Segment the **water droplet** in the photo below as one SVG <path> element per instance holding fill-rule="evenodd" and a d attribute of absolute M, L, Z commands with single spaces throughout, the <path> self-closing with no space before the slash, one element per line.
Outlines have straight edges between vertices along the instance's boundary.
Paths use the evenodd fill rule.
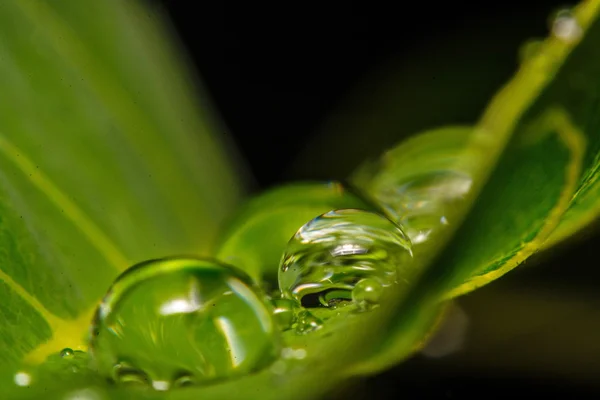
<path fill-rule="evenodd" d="M 272 299 L 274 317 L 281 329 L 284 330 L 290 329 L 296 319 L 296 315 L 297 309 L 295 302 L 289 299 Z"/>
<path fill-rule="evenodd" d="M 189 381 L 203 383 L 240 376 L 264 368 L 276 358 L 279 343 L 272 312 L 260 290 L 252 286 L 248 277 L 241 272 L 211 260 L 187 258 L 171 258 L 149 261 L 132 267 L 117 279 L 98 308 L 91 336 L 90 351 L 100 371 L 121 383 L 149 384 L 159 390 L 166 386 L 159 382 L 168 382 L 168 387 L 177 386 L 183 369 L 190 377 Z"/>
<path fill-rule="evenodd" d="M 426 346 L 420 352 L 427 357 L 436 358 L 442 357 L 458 352 L 463 346 L 467 333 L 469 323 L 469 319 L 465 312 L 456 303 L 452 303 L 444 316 L 440 326 L 430 339 Z"/>
<path fill-rule="evenodd" d="M 32 378 L 30 374 L 26 372 L 20 371 L 14 375 L 14 381 L 17 386 L 25 387 L 30 385 L 32 380 Z"/>
<path fill-rule="evenodd" d="M 184 373 L 177 377 L 173 383 L 174 388 L 175 387 L 183 387 L 192 386 L 196 384 L 197 383 L 196 379 L 190 374 L 188 373 Z"/>
<path fill-rule="evenodd" d="M 73 358 L 75 354 L 73 350 L 70 348 L 65 348 L 60 352 L 60 356 L 63 358 L 67 358 L 68 359 Z"/>
<path fill-rule="evenodd" d="M 577 20 L 570 9 L 561 9 L 553 15 L 551 23 L 551 30 L 553 35 L 557 38 L 569 43 L 575 42 L 581 38 L 583 34 L 583 31 Z"/>
<path fill-rule="evenodd" d="M 428 241 L 448 225 L 453 225 L 452 215 L 455 209 L 458 209 L 472 188 L 472 172 L 476 166 L 478 161 L 465 151 L 474 129 L 467 127 L 446 127 L 422 133 L 402 142 L 382 156 L 377 162 L 367 163 L 358 170 L 352 178 L 353 182 L 363 193 L 381 206 L 388 217 L 399 224 L 415 246 Z"/>
<path fill-rule="evenodd" d="M 274 362 L 271 367 L 270 370 L 273 374 L 278 375 L 284 375 L 287 370 L 287 366 L 285 362 L 281 360 L 277 360 L 279 361 Z"/>
<path fill-rule="evenodd" d="M 285 359 L 295 359 L 300 360 L 305 358 L 307 354 L 306 350 L 302 348 L 295 349 L 291 348 L 284 348 L 281 353 L 281 357 Z"/>
<path fill-rule="evenodd" d="M 353 209 L 332 211 L 315 218 L 300 228 L 288 244 L 279 269 L 279 283 L 284 297 L 295 300 L 297 304 L 306 307 L 332 307 L 346 305 L 352 303 L 352 291 L 358 282 L 366 278 L 379 280 L 382 286 L 389 286 L 398 279 L 398 275 L 411 259 L 411 243 L 399 226 L 379 214 Z"/>
<path fill-rule="evenodd" d="M 293 325 L 297 334 L 307 334 L 321 328 L 323 323 L 322 321 L 307 310 L 304 310 L 299 312 L 296 318 L 296 321 Z"/>
<path fill-rule="evenodd" d="M 93 389 L 89 388 L 84 388 L 86 389 L 82 389 L 69 393 L 65 398 L 65 400 L 99 400 L 107 398 L 97 391 Z"/>
<path fill-rule="evenodd" d="M 155 390 L 160 391 L 165 391 L 169 389 L 170 383 L 169 381 L 163 381 L 157 380 L 152 382 L 152 386 Z"/>
<path fill-rule="evenodd" d="M 135 385 L 146 386 L 150 384 L 150 379 L 144 371 L 135 368 L 125 362 L 121 362 L 114 366 L 112 376 L 115 381 L 121 384 L 128 385 Z"/>
<path fill-rule="evenodd" d="M 384 289 L 382 284 L 378 280 L 366 278 L 357 283 L 352 292 L 353 301 L 357 304 L 360 310 L 367 310 L 378 304 Z"/>

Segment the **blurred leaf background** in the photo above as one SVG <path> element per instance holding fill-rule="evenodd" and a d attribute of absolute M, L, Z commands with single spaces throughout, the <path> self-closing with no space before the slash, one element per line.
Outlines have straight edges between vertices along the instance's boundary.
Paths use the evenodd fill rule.
<path fill-rule="evenodd" d="M 440 125 L 473 123 L 496 90 L 510 78 L 518 63 L 518 48 L 527 40 L 547 35 L 549 14 L 566 4 L 557 1 L 521 2 L 514 0 L 494 3 L 430 2 L 413 4 L 405 13 L 398 13 L 397 6 L 376 2 L 310 4 L 238 5 L 231 1 L 192 3 L 153 0 L 167 9 L 205 84 L 248 165 L 257 191 L 292 179 L 343 178 L 365 158 L 375 156 L 407 135 Z M 436 359 L 418 355 L 397 368 L 336 393 L 345 398 L 380 397 L 398 388 L 425 396 L 456 397 L 475 393 L 482 384 L 494 386 L 497 391 L 509 394 L 517 390 L 535 394 L 600 394 L 600 386 L 594 378 L 600 371 L 600 345 L 596 339 L 600 333 L 600 298 L 595 290 L 599 277 L 593 251 L 600 236 L 595 230 L 589 229 L 567 244 L 535 257 L 505 277 L 457 301 L 468 318 L 467 337 L 461 351 Z"/>

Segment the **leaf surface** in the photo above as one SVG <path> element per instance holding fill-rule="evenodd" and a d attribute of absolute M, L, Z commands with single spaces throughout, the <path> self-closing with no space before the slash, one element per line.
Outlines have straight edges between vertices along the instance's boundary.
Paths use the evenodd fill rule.
<path fill-rule="evenodd" d="M 241 188 L 226 154 L 227 146 L 215 121 L 206 118 L 209 113 L 190 86 L 191 78 L 177 54 L 160 14 L 135 2 L 80 2 L 62 1 L 4 2 L 0 7 L 0 232 L 0 312 L 8 322 L 0 325 L 0 365 L 14 365 L 25 357 L 34 364 L 64 347 L 82 348 L 93 310 L 116 275 L 137 261 L 179 253 L 208 254 L 213 245 L 214 232 L 239 198 Z"/>

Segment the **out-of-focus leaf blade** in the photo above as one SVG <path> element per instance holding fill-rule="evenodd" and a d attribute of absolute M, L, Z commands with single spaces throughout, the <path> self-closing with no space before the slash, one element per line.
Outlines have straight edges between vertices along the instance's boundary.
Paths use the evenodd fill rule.
<path fill-rule="evenodd" d="M 209 254 L 215 231 L 240 196 L 240 185 L 226 154 L 226 148 L 214 122 L 207 120 L 207 107 L 196 100 L 189 75 L 171 47 L 170 33 L 161 21 L 161 14 L 128 1 L 77 2 L 75 0 L 6 2 L 0 5 L 0 268 L 0 314 L 5 322 L 0 326 L 0 364 L 10 367 L 24 358 L 35 363 L 64 347 L 82 347 L 93 309 L 117 273 L 138 261 L 178 253 Z"/>

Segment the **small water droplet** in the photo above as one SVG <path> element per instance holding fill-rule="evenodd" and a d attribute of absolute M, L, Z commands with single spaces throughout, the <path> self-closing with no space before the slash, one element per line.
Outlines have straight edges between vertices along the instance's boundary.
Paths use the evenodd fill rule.
<path fill-rule="evenodd" d="M 445 313 L 443 321 L 431 338 L 427 344 L 420 352 L 427 357 L 436 358 L 443 357 L 457 352 L 462 348 L 466 338 L 469 323 L 469 319 L 467 315 L 456 303 L 451 303 L 449 308 Z"/>
<path fill-rule="evenodd" d="M 189 372 L 189 381 L 203 383 L 245 375 L 265 367 L 276 358 L 279 342 L 272 311 L 266 303 L 264 294 L 250 283 L 250 279 L 241 272 L 212 260 L 185 258 L 171 258 L 149 261 L 132 267 L 117 279 L 99 307 L 91 332 L 98 332 L 91 337 L 90 350 L 100 372 L 121 383 L 149 384 L 159 391 L 165 386 L 159 382 L 168 382 L 168 388 L 181 385 L 175 383 L 184 369 Z"/>
<path fill-rule="evenodd" d="M 567 9 L 561 9 L 553 15 L 551 23 L 551 30 L 553 35 L 557 38 L 569 43 L 574 43 L 582 37 L 583 31 L 577 20 L 571 10 Z"/>
<path fill-rule="evenodd" d="M 295 302 L 289 299 L 273 299 L 272 302 L 273 308 L 273 312 L 275 319 L 282 330 L 286 330 L 291 328 L 296 319 L 296 315 L 297 309 Z"/>
<path fill-rule="evenodd" d="M 325 307 L 334 308 L 352 303 L 352 292 L 356 284 L 365 278 L 376 279 L 384 286 L 389 286 L 397 280 L 398 275 L 411 259 L 411 243 L 399 226 L 379 214 L 355 209 L 347 209 L 328 212 L 310 221 L 300 228 L 288 244 L 279 269 L 279 283 L 284 297 L 295 300 L 297 304 L 306 307 Z"/>
<path fill-rule="evenodd" d="M 277 360 L 279 361 L 274 362 L 271 367 L 270 370 L 273 374 L 278 375 L 284 375 L 287 370 L 287 366 L 285 362 L 281 360 Z"/>
<path fill-rule="evenodd" d="M 21 370 L 14 375 L 14 381 L 17 386 L 26 387 L 30 385 L 32 380 L 32 378 L 30 374 Z"/>
<path fill-rule="evenodd" d="M 65 348 L 60 352 L 60 356 L 63 358 L 69 359 L 74 357 L 75 353 L 74 352 L 71 348 Z"/>
<path fill-rule="evenodd" d="M 358 305 L 359 309 L 364 311 L 370 309 L 378 304 L 383 293 L 384 289 L 383 285 L 377 280 L 368 278 L 362 280 L 357 283 L 352 292 L 353 301 Z"/>
<path fill-rule="evenodd" d="M 133 385 L 146 386 L 150 384 L 150 379 L 144 371 L 137 369 L 133 367 L 129 364 L 125 362 L 121 362 L 114 366 L 113 371 L 113 379 L 117 382 L 121 384 L 128 385 Z"/>
<path fill-rule="evenodd" d="M 99 392 L 94 389 L 88 388 L 81 389 L 70 393 L 65 396 L 65 400 L 99 400 L 107 398 Z"/>
<path fill-rule="evenodd" d="M 296 321 L 293 326 L 297 334 L 307 334 L 321 328 L 323 323 L 322 321 L 307 310 L 304 310 L 298 313 Z"/>
<path fill-rule="evenodd" d="M 164 391 L 168 390 L 170 385 L 169 381 L 165 381 L 157 380 L 152 382 L 152 386 L 155 390 L 160 391 Z"/>
<path fill-rule="evenodd" d="M 285 359 L 295 359 L 300 360 L 305 358 L 307 354 L 306 350 L 302 348 L 295 349 L 291 348 L 284 348 L 281 353 L 281 357 Z"/>
<path fill-rule="evenodd" d="M 175 387 L 186 387 L 195 385 L 197 382 L 193 375 L 192 375 L 188 373 L 183 373 L 185 374 L 182 374 L 174 380 L 173 385 Z"/>

